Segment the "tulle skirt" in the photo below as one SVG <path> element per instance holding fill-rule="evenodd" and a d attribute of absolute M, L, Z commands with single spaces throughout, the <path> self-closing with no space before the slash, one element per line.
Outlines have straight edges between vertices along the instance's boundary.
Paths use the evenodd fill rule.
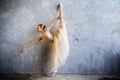
<path fill-rule="evenodd" d="M 51 65 L 52 69 L 53 70 L 57 69 L 60 65 L 64 64 L 67 58 L 69 51 L 69 47 L 67 35 L 65 27 L 63 27 L 61 28 L 60 26 L 54 34 L 53 38 L 54 40 L 53 39 L 52 50 L 52 54 L 51 58 L 52 58 L 51 64 L 52 66 Z"/>

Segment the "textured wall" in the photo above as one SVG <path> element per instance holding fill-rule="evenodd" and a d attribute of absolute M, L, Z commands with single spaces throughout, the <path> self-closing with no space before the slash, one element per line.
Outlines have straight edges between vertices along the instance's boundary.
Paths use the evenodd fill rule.
<path fill-rule="evenodd" d="M 120 0 L 75 0 L 77 1 L 71 0 L 63 0 L 64 12 L 64 17 L 66 22 L 68 33 L 70 48 L 70 53 L 65 65 L 61 66 L 58 71 L 60 73 L 69 73 L 90 74 L 119 74 L 120 72 Z M 39 36 L 39 34 L 36 30 L 36 26 L 38 23 L 42 23 L 46 24 L 50 23 L 51 20 L 57 16 L 57 13 L 56 8 L 58 4 L 61 1 L 57 0 L 0 0 L 0 73 L 45 73 L 45 72 L 49 73 L 50 71 L 50 48 L 51 44 L 47 43 L 44 41 L 38 43 L 25 50 L 24 54 L 19 54 L 18 51 L 19 48 L 28 42 L 35 39 Z"/>

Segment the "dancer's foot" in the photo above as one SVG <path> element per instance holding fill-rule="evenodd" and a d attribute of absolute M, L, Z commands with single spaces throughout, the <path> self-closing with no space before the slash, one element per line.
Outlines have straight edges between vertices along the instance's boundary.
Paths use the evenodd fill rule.
<path fill-rule="evenodd" d="M 55 74 L 57 71 L 57 69 L 55 69 L 52 73 L 53 80 L 55 80 Z"/>

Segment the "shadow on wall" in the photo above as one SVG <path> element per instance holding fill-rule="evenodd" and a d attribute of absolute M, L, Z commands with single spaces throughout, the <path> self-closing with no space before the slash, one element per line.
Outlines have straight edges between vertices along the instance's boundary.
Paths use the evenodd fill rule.
<path fill-rule="evenodd" d="M 8 12 L 12 7 L 16 8 L 14 7 L 20 2 L 16 1 L 14 2 L 15 4 L 13 6 L 11 2 L 15 0 L 8 0 L 10 1 L 4 0 L 0 0 L 0 15 L 5 14 L 3 13 Z M 5 22 L 5 20 L 1 20 L 0 18 L 0 26 L 1 24 L 0 29 L 1 30 L 5 29 L 1 26 L 3 26 Z"/>
<path fill-rule="evenodd" d="M 43 45 L 45 47 L 42 47 L 42 53 L 40 55 L 41 61 L 39 61 L 43 63 L 40 63 L 39 67 L 40 65 L 41 67 L 40 72 L 43 72 L 40 74 L 50 74 L 51 70 L 50 63 L 51 58 L 50 56 L 51 54 L 50 55 L 51 49 L 51 47 L 50 49 L 51 44 L 47 42 Z"/>
<path fill-rule="evenodd" d="M 93 59 L 92 58 L 94 57 L 91 57 L 91 60 L 89 65 L 79 64 L 79 66 L 77 70 L 78 72 L 78 74 L 91 74 L 95 75 L 99 73 L 99 74 L 106 75 L 106 74 L 109 75 L 120 75 L 120 55 L 118 54 L 114 55 L 113 53 L 106 53 L 110 55 L 109 56 L 105 54 L 103 57 L 104 61 L 104 66 L 102 66 L 98 68 L 95 66 L 99 66 L 100 65 L 92 66 L 93 64 Z M 97 63 L 100 64 L 101 66 L 101 63 Z"/>
<path fill-rule="evenodd" d="M 104 63 L 104 67 L 108 67 L 104 70 L 105 72 L 107 74 L 114 75 L 112 74 L 116 75 L 120 75 L 120 54 L 115 54 L 117 55 L 111 55 L 108 57 L 104 57 L 106 58 Z M 112 73 L 111 74 L 111 72 L 112 72 Z"/>
<path fill-rule="evenodd" d="M 105 78 L 101 78 L 97 80 L 120 80 L 120 78 L 113 78 L 115 77 L 110 78 L 104 77 Z"/>

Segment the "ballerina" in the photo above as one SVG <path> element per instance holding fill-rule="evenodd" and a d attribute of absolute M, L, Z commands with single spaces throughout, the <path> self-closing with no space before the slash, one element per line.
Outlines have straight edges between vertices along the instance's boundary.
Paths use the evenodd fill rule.
<path fill-rule="evenodd" d="M 62 4 L 60 4 L 58 8 L 59 14 L 59 16 L 55 19 L 47 26 L 43 24 L 38 24 L 37 29 L 37 31 L 41 33 L 42 35 L 38 38 L 35 40 L 28 43 L 21 48 L 20 49 L 21 54 L 25 49 L 38 42 L 42 40 L 46 40 L 51 43 L 52 43 L 52 47 L 51 60 L 52 58 L 51 62 L 52 74 L 54 78 L 55 74 L 56 73 L 59 66 L 65 63 L 66 60 L 69 52 L 69 46 L 67 34 L 65 22 L 63 17 L 63 13 Z M 51 28 L 53 27 L 58 20 L 59 20 L 59 25 L 55 32 L 54 31 L 53 36 L 50 32 Z"/>

